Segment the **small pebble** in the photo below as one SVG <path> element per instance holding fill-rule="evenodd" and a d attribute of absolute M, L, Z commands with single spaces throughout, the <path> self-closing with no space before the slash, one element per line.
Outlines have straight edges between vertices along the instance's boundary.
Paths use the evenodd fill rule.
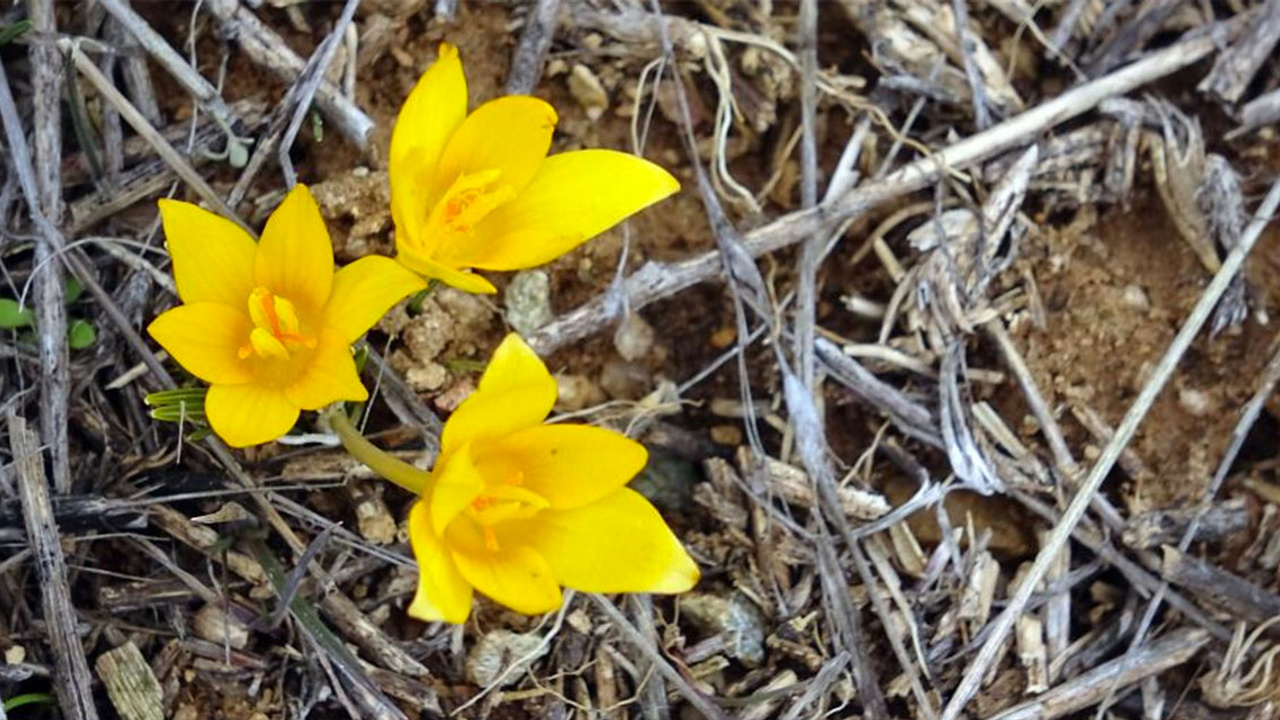
<path fill-rule="evenodd" d="M 420 392 L 428 392 L 438 390 L 448 381 L 448 372 L 443 366 L 433 362 L 420 365 L 416 365 L 407 369 L 404 373 L 404 377 L 414 390 Z"/>
<path fill-rule="evenodd" d="M 347 488 L 352 496 L 358 531 L 365 539 L 377 545 L 387 545 L 394 541 L 397 528 L 395 520 L 382 498 L 379 485 L 361 483 L 351 483 Z"/>
<path fill-rule="evenodd" d="M 589 67 L 582 64 L 575 64 L 572 69 L 567 81 L 569 90 L 572 95 L 585 110 L 588 117 L 593 121 L 599 118 L 607 110 L 609 102 L 608 94 L 600 80 Z"/>
<path fill-rule="evenodd" d="M 568 72 L 568 65 L 563 59 L 557 58 L 549 60 L 544 71 L 544 77 L 553 78 Z"/>
<path fill-rule="evenodd" d="M 603 403 L 607 399 L 604 391 L 587 376 L 578 374 L 560 374 L 555 377 L 558 390 L 558 397 L 556 409 L 562 412 L 574 412 Z"/>
<path fill-rule="evenodd" d="M 588 635 L 592 633 L 593 629 L 593 623 L 589 614 L 581 609 L 577 609 L 569 613 L 566 619 L 569 626 L 582 635 Z"/>
<path fill-rule="evenodd" d="M 744 597 L 736 593 L 727 598 L 709 594 L 691 592 L 682 597 L 681 610 L 689 615 L 694 623 L 723 636 L 729 643 L 729 654 L 748 667 L 755 667 L 761 664 L 765 658 L 764 639 L 764 620 L 758 608 Z"/>
<path fill-rule="evenodd" d="M 513 276 L 504 293 L 505 317 L 508 324 L 518 333 L 524 336 L 531 335 L 554 318 L 550 303 L 550 279 L 546 272 L 539 270 L 526 270 Z"/>
<path fill-rule="evenodd" d="M 742 444 L 743 437 L 741 428 L 736 425 L 725 424 L 712 426 L 709 431 L 712 441 L 718 444 L 727 446 L 736 447 Z"/>
<path fill-rule="evenodd" d="M 434 406 L 439 410 L 450 413 L 457 409 L 460 404 L 476 390 L 475 380 L 469 377 L 458 378 L 432 400 Z"/>
<path fill-rule="evenodd" d="M 249 636 L 247 626 L 237 618 L 227 613 L 215 604 L 205 604 L 191 619 L 190 626 L 197 637 L 219 645 L 225 644 L 234 649 L 242 649 L 247 645 Z"/>
<path fill-rule="evenodd" d="M 730 326 L 725 326 L 713 332 L 710 338 L 710 344 L 714 349 L 721 350 L 727 349 L 735 340 L 737 335 L 735 327 Z"/>
<path fill-rule="evenodd" d="M 1150 310 L 1150 302 L 1146 293 L 1141 287 L 1135 284 L 1129 284 L 1124 287 L 1123 292 L 1123 300 L 1126 305 L 1133 309 L 1144 313 Z"/>
<path fill-rule="evenodd" d="M 412 318 L 404 328 L 401 337 L 405 345 L 416 361 L 424 363 L 434 360 L 456 335 L 456 323 L 450 315 L 429 298 L 422 305 L 422 313 L 416 317 Z"/>
<path fill-rule="evenodd" d="M 1203 391 L 1189 388 L 1184 388 L 1179 391 L 1178 401 L 1181 407 L 1190 413 L 1195 416 L 1200 417 L 1210 414 L 1213 410 L 1213 404 L 1209 395 Z"/>
<path fill-rule="evenodd" d="M 624 360 L 631 361 L 637 360 L 648 355 L 654 343 L 655 335 L 653 328 L 639 314 L 631 313 L 619 325 L 613 337 L 615 349 Z"/>
<path fill-rule="evenodd" d="M 613 399 L 637 399 L 646 395 L 651 383 L 650 374 L 642 366 L 628 362 L 614 360 L 606 363 L 602 369 L 599 384 L 602 389 Z"/>

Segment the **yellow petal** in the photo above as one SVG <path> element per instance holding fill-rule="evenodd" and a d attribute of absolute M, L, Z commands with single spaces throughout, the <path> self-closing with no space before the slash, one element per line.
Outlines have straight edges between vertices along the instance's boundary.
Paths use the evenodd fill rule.
<path fill-rule="evenodd" d="M 519 193 L 535 175 L 546 156 L 557 120 L 556 112 L 547 102 L 531 96 L 502 96 L 483 104 L 467 117 L 450 139 L 434 173 L 429 197 L 433 204 L 440 199 L 459 176 L 496 169 L 500 172 L 496 185 Z"/>
<path fill-rule="evenodd" d="M 263 232 L 255 259 L 254 276 L 257 284 L 266 287 L 273 293 L 287 299 L 296 306 L 303 319 L 317 319 L 329 296 L 334 274 L 333 249 L 326 226 L 314 199 L 306 186 L 298 183 L 271 215 Z"/>
<path fill-rule="evenodd" d="M 247 383 L 238 385 L 212 385 L 206 397 L 205 404 L 206 416 L 214 432 L 232 447 L 243 447 L 265 443 L 276 439 L 288 432 L 297 421 L 299 414 L 298 406 L 289 401 L 281 389 L 269 386 Z"/>
<path fill-rule="evenodd" d="M 340 269 L 334 276 L 332 289 L 324 313 L 324 325 L 339 335 L 347 343 L 355 342 L 398 302 L 408 296 L 426 288 L 426 283 L 417 275 L 390 258 L 372 255 L 361 258 Z"/>
<path fill-rule="evenodd" d="M 562 255 L 628 217 L 678 191 L 679 183 L 661 167 L 634 155 L 608 150 L 597 149 L 561 153 L 547 158 L 530 184 L 512 201 L 497 208 L 475 227 L 475 242 L 466 245 L 454 244 L 440 249 L 435 257 L 439 262 L 493 270 L 513 270 L 541 265 Z"/>
<path fill-rule="evenodd" d="M 442 457 L 446 457 L 464 444 L 502 437 L 513 432 L 541 424 L 553 406 L 557 396 L 556 383 L 534 351 L 515 333 L 510 333 L 497 348 L 475 392 L 460 405 L 446 422 L 442 435 Z"/>
<path fill-rule="evenodd" d="M 583 425 L 553 424 L 536 426 L 484 443 L 483 454 L 478 454 L 474 462 L 484 476 L 494 478 L 512 477 L 518 472 L 524 476 L 521 487 L 533 492 L 550 502 L 552 508 L 563 509 L 577 507 L 597 501 L 627 484 L 647 463 L 647 452 L 643 445 L 610 430 Z"/>
<path fill-rule="evenodd" d="M 231 306 L 242 311 L 254 284 L 253 267 L 256 244 L 246 232 L 233 222 L 186 202 L 162 199 L 158 202 L 179 296 L 186 303 L 213 302 Z"/>
<path fill-rule="evenodd" d="M 523 536 L 548 563 L 560 584 L 585 592 L 611 593 L 622 592 L 679 593 L 691 589 L 700 578 L 699 570 L 657 511 L 644 497 L 626 487 L 594 503 L 569 510 L 547 510 L 528 520 L 511 522 L 503 534 Z"/>
<path fill-rule="evenodd" d="M 410 270 L 427 278 L 436 279 L 462 291 L 477 294 L 494 294 L 497 290 L 490 282 L 480 275 L 451 268 L 436 262 L 418 252 L 397 243 L 398 253 L 396 260 Z"/>
<path fill-rule="evenodd" d="M 559 608 L 562 602 L 562 595 L 546 559 L 529 546 L 516 544 L 493 544 L 488 542 L 481 528 L 467 517 L 463 516 L 450 525 L 446 540 L 453 552 L 454 561 L 464 578 L 479 591 L 497 602 L 518 612 L 533 615 L 550 612 Z"/>
<path fill-rule="evenodd" d="M 538 387 L 550 395 L 553 404 L 557 385 L 541 359 L 518 333 L 512 332 L 506 335 L 501 343 L 494 351 L 477 387 L 478 392 L 494 392 L 526 387 Z"/>
<path fill-rule="evenodd" d="M 432 530 L 426 502 L 418 501 L 413 506 L 409 513 L 408 528 L 412 549 L 419 566 L 419 579 L 417 592 L 407 611 L 409 615 L 423 621 L 443 621 L 458 624 L 466 621 L 472 605 L 473 588 L 459 572 L 450 552 Z"/>
<path fill-rule="evenodd" d="M 252 378 L 252 367 L 240 357 L 240 351 L 248 341 L 252 325 L 245 312 L 222 304 L 206 301 L 175 307 L 158 316 L 148 327 L 148 332 L 180 365 L 197 378 L 209 383 L 237 384 L 247 382 Z"/>
<path fill-rule="evenodd" d="M 436 167 L 449 139 L 465 119 L 467 107 L 467 87 L 457 49 L 448 43 L 441 43 L 437 60 L 424 72 L 402 107 L 393 129 L 389 157 L 389 170 L 392 198 L 392 214 L 397 230 L 397 240 L 429 243 L 431 239 L 423 236 L 422 227 L 430 210 L 429 193 Z"/>
<path fill-rule="evenodd" d="M 430 508 L 431 530 L 438 535 L 443 535 L 447 526 L 480 494 L 484 487 L 484 480 L 473 465 L 468 444 L 447 455 L 442 453 L 431 473 L 429 502 Z"/>
<path fill-rule="evenodd" d="M 368 399 L 368 393 L 359 376 L 349 343 L 334 331 L 327 330 L 321 334 L 306 365 L 297 379 L 285 388 L 285 394 L 289 401 L 303 410 L 317 410 L 339 401 L 363 401 Z"/>

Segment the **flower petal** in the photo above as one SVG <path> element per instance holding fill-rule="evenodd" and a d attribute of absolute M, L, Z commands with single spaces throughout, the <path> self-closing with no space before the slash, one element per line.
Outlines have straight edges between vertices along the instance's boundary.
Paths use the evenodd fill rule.
<path fill-rule="evenodd" d="M 556 383 L 539 356 L 523 339 L 518 333 L 512 332 L 506 335 L 501 343 L 494 351 L 477 387 L 478 392 L 496 392 L 532 386 L 538 387 L 551 395 L 551 402 L 554 403 L 557 387 Z"/>
<path fill-rule="evenodd" d="M 412 549 L 419 566 L 419 579 L 417 592 L 407 611 L 409 615 L 423 621 L 443 621 L 457 624 L 465 622 L 471 610 L 473 591 L 472 587 L 460 573 L 451 554 L 431 528 L 427 502 L 418 501 L 411 508 L 408 521 L 408 528 Z"/>
<path fill-rule="evenodd" d="M 468 518 L 461 517 L 450 525 L 446 540 L 453 552 L 453 558 L 462 576 L 479 591 L 497 602 L 518 612 L 531 615 L 547 613 L 559 608 L 562 602 L 562 595 L 546 559 L 527 545 L 509 544 L 489 545 L 480 526 Z"/>
<path fill-rule="evenodd" d="M 509 523 L 514 527 L 504 527 L 504 534 L 522 536 L 546 560 L 559 583 L 584 592 L 613 593 L 622 592 L 677 593 L 691 589 L 700 578 L 700 571 L 654 507 L 642 496 L 626 487 L 594 503 L 569 510 L 547 510 L 528 520 Z"/>
<path fill-rule="evenodd" d="M 604 498 L 624 486 L 645 466 L 648 454 L 644 446 L 618 433 L 602 428 L 581 425 L 551 424 L 528 428 L 483 444 L 483 455 L 477 454 L 475 463 L 485 477 L 511 477 L 520 472 L 522 479 L 521 487 L 543 496 L 556 510 L 580 507 Z"/>
<path fill-rule="evenodd" d="M 557 397 L 557 384 L 535 352 L 516 333 L 510 333 L 496 350 L 475 392 L 458 407 L 445 424 L 441 440 L 441 457 L 446 458 L 465 443 L 500 437 L 540 424 L 549 413 Z"/>
<path fill-rule="evenodd" d="M 253 264 L 257 245 L 248 233 L 235 223 L 190 203 L 161 198 L 158 202 L 179 296 L 184 303 L 215 302 L 243 310 L 253 286 Z"/>
<path fill-rule="evenodd" d="M 290 191 L 281 204 L 271 215 L 264 229 L 255 259 L 254 274 L 256 283 L 293 303 L 304 321 L 317 319 L 329 296 L 334 274 L 333 250 L 327 229 L 316 202 L 306 186 L 299 184 Z"/>
<path fill-rule="evenodd" d="M 438 280 L 462 291 L 477 294 L 496 294 L 496 288 L 483 276 L 448 267 L 434 261 L 411 248 L 399 245 L 396 260 L 410 270 L 424 277 Z"/>
<path fill-rule="evenodd" d="M 500 171 L 494 190 L 506 188 L 518 193 L 535 177 L 550 148 L 552 134 L 558 119 L 554 108 L 543 100 L 531 96 L 514 95 L 500 97 L 485 103 L 468 116 L 450 139 L 434 173 L 429 197 L 432 204 L 441 198 L 459 176 L 496 169 Z"/>
<path fill-rule="evenodd" d="M 320 336 L 308 362 L 298 378 L 291 384 L 285 387 L 285 394 L 289 401 L 303 410 L 317 410 L 342 400 L 360 402 L 368 399 L 368 391 L 360 380 L 349 342 L 332 330 L 326 330 Z"/>
<path fill-rule="evenodd" d="M 427 287 L 426 283 L 416 274 L 389 257 L 370 255 L 359 259 L 337 271 L 324 313 L 324 326 L 335 332 L 347 343 L 353 343 L 369 330 L 384 315 L 402 299 Z"/>
<path fill-rule="evenodd" d="M 534 178 L 514 200 L 497 208 L 476 226 L 474 243 L 441 248 L 436 257 L 439 262 L 493 270 L 513 270 L 541 265 L 563 254 L 635 213 L 677 192 L 680 184 L 668 172 L 655 164 L 634 155 L 609 150 L 595 149 L 556 154 L 546 159 Z"/>
<path fill-rule="evenodd" d="M 148 332 L 180 365 L 197 378 L 209 383 L 236 384 L 248 382 L 252 377 L 252 367 L 239 357 L 239 350 L 247 344 L 252 324 L 244 310 L 209 301 L 178 306 L 161 314 L 148 327 Z"/>
<path fill-rule="evenodd" d="M 472 462 L 469 445 L 465 445 L 447 456 L 442 453 L 431 473 L 429 492 L 431 530 L 438 535 L 443 535 L 446 528 L 483 490 L 485 483 Z"/>
<path fill-rule="evenodd" d="M 457 48 L 447 43 L 441 43 L 437 60 L 421 76 L 402 107 L 393 129 L 389 157 L 392 214 L 397 231 L 397 241 L 408 240 L 414 243 L 429 243 L 421 229 L 430 211 L 429 192 L 438 162 L 450 138 L 465 119 L 467 107 L 467 86 Z"/>
<path fill-rule="evenodd" d="M 291 402 L 279 388 L 251 383 L 236 385 L 212 385 L 206 397 L 205 412 L 213 431 L 232 447 L 243 447 L 265 443 L 277 439 L 289 431 L 297 421 L 300 409 Z"/>

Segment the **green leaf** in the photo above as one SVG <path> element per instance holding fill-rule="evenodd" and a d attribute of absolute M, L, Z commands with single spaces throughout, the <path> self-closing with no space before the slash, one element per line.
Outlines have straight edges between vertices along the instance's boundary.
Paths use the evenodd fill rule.
<path fill-rule="evenodd" d="M 455 358 L 445 363 L 447 369 L 454 374 L 481 373 L 485 369 L 486 365 L 485 361 L 463 358 Z"/>
<path fill-rule="evenodd" d="M 208 423 L 204 412 L 204 403 L 208 388 L 202 387 L 189 387 L 155 392 L 146 396 L 144 401 L 150 408 L 150 415 L 153 419 L 164 422 L 181 423 L 200 425 Z"/>
<path fill-rule="evenodd" d="M 188 442 L 195 443 L 201 441 L 210 436 L 212 433 L 211 429 L 206 427 L 198 427 L 188 434 L 187 437 Z"/>
<path fill-rule="evenodd" d="M 73 350 L 79 350 L 87 348 L 93 345 L 97 339 L 97 334 L 95 326 L 87 320 L 79 319 L 73 319 L 68 328 L 68 341 L 69 347 Z"/>
<path fill-rule="evenodd" d="M 407 310 L 410 316 L 416 316 L 421 314 L 424 302 L 429 296 L 439 285 L 439 281 L 434 278 L 429 278 L 427 286 L 424 290 L 419 291 L 411 296 L 408 301 Z"/>
<path fill-rule="evenodd" d="M 82 296 L 84 289 L 82 284 L 73 276 L 68 276 L 66 280 L 65 295 L 65 303 L 70 304 L 75 302 Z"/>
<path fill-rule="evenodd" d="M 323 119 L 319 112 L 313 111 L 311 115 L 313 135 L 316 143 L 318 144 L 323 142 Z"/>
<path fill-rule="evenodd" d="M 33 326 L 35 321 L 34 313 L 30 307 L 21 307 L 17 301 L 9 298 L 0 298 L 0 328 L 14 329 Z"/>
<path fill-rule="evenodd" d="M 33 26 L 33 21 L 27 17 L 14 23 L 0 27 L 0 47 L 16 39 L 29 30 Z"/>
<path fill-rule="evenodd" d="M 204 400 L 207 393 L 207 387 L 200 386 L 158 391 L 145 396 L 144 401 L 150 407 L 177 406 L 184 403 L 189 406 L 198 406 L 203 407 Z"/>
<path fill-rule="evenodd" d="M 54 699 L 52 695 L 45 693 L 30 693 L 11 697 L 2 704 L 5 713 L 26 705 L 35 704 L 53 705 Z"/>

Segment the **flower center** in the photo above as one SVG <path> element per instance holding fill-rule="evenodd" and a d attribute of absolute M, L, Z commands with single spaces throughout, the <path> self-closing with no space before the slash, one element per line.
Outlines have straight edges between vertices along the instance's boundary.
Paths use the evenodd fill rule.
<path fill-rule="evenodd" d="M 466 510 L 469 516 L 482 527 L 486 548 L 495 552 L 500 549 L 493 526 L 506 520 L 530 518 L 550 505 L 548 501 L 537 493 L 522 487 L 524 477 L 522 472 L 518 471 L 500 482 L 488 484 L 481 494 L 473 500 Z"/>
<path fill-rule="evenodd" d="M 501 173 L 497 168 L 459 176 L 432 209 L 428 223 L 432 227 L 459 234 L 469 234 L 480 221 L 496 208 L 512 199 L 516 194 L 510 186 L 497 186 Z"/>
<path fill-rule="evenodd" d="M 305 349 L 313 349 L 317 341 L 302 332 L 300 320 L 294 304 L 285 298 L 274 294 L 265 286 L 258 286 L 251 292 L 248 303 L 250 317 L 254 325 L 247 344 L 239 349 L 238 354 L 242 360 L 255 355 L 261 358 L 289 359 L 293 353 Z"/>

